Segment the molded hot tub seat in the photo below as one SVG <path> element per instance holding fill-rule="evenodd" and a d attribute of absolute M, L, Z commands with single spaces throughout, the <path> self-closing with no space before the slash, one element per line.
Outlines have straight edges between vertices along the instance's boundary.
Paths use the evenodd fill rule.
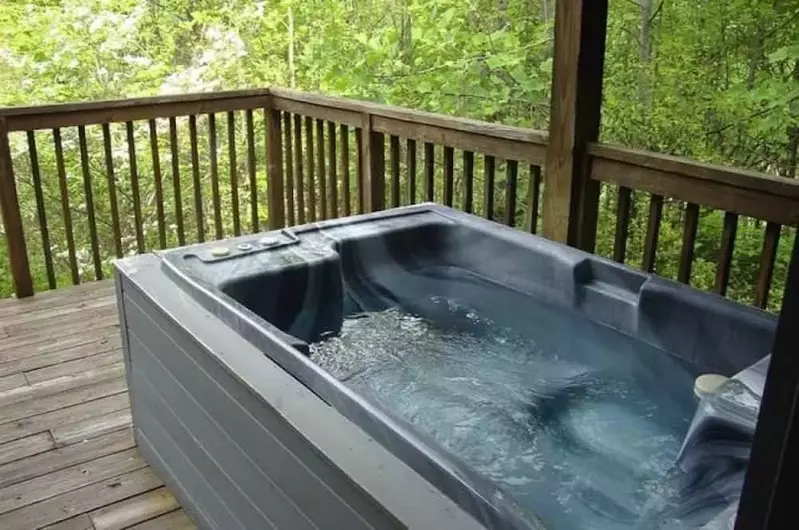
<path fill-rule="evenodd" d="M 404 297 L 401 283 L 407 271 L 430 270 L 429 282 L 456 274 L 458 289 L 473 290 L 472 299 L 481 300 L 481 290 L 488 284 L 575 312 L 686 360 L 706 372 L 733 375 L 767 355 L 776 321 L 770 315 L 608 262 L 594 256 L 440 206 L 423 205 L 184 248 L 119 261 L 117 279 L 135 429 L 145 455 L 201 526 L 212 528 L 395 528 L 543 528 L 537 517 L 506 498 L 494 486 L 441 447 L 351 390 L 308 359 L 309 344 L 339 331 L 345 314 L 400 304 L 422 314 L 429 309 L 410 294 Z M 514 312 L 513 304 L 492 311 Z"/>

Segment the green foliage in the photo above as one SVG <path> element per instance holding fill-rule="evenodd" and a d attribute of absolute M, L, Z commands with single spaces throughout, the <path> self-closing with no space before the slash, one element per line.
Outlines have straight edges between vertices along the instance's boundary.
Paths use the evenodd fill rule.
<path fill-rule="evenodd" d="M 416 0 L 271 0 L 74 0 L 30 2 L 12 0 L 0 4 L 0 105 L 22 105 L 267 86 L 287 86 L 540 129 L 548 128 L 551 79 L 554 1 Z M 602 140 L 794 178 L 799 134 L 799 7 L 795 0 L 710 2 L 638 0 L 611 3 L 605 65 Z M 51 135 L 37 132 L 47 219 L 59 284 L 69 283 L 67 244 Z M 75 228 L 76 255 L 84 278 L 92 277 L 92 259 L 85 216 L 83 175 L 75 130 L 64 130 L 64 143 L 68 194 Z M 12 146 L 31 261 L 39 288 L 46 284 L 26 137 L 14 134 Z M 729 296 L 750 302 L 759 265 L 764 225 L 757 220 L 740 219 Z M 105 269 L 109 271 L 114 248 L 101 129 L 88 126 L 89 165 Z M 130 171 L 124 128 L 112 125 L 112 140 L 124 254 L 136 251 Z M 692 277 L 695 287 L 713 288 L 723 213 L 702 210 Z M 147 123 L 135 124 L 144 226 L 149 249 L 158 245 L 153 171 Z M 666 200 L 658 246 L 657 273 L 676 278 L 682 238 L 683 204 Z M 178 119 L 178 157 L 186 234 L 196 234 L 190 149 L 186 120 Z M 201 189 L 206 235 L 214 235 L 207 121 L 198 121 Z M 627 252 L 629 264 L 640 265 L 648 216 L 648 197 L 635 192 Z M 177 243 L 167 124 L 158 122 L 169 244 Z M 616 191 L 603 189 L 596 251 L 612 256 L 615 230 Z M 232 231 L 230 181 L 224 115 L 217 116 L 219 169 L 226 234 Z M 247 176 L 245 132 L 240 115 L 236 127 L 241 224 L 248 225 L 250 185 Z M 792 231 L 785 230 L 779 249 L 770 308 L 775 309 L 780 300 Z M 516 222 L 524 221 L 528 189 L 526 168 L 520 168 Z M 496 167 L 496 217 L 504 217 L 504 162 Z M 256 116 L 258 182 L 263 182 L 263 120 Z M 475 210 L 482 214 L 482 159 L 475 159 Z M 12 292 L 6 258 L 0 254 L 0 295 Z M 456 155 L 456 204 L 463 204 L 460 155 Z M 437 153 L 437 197 L 441 197 L 441 152 Z M 264 221 L 265 188 L 259 184 L 260 216 Z M 407 178 L 400 185 L 407 196 Z"/>

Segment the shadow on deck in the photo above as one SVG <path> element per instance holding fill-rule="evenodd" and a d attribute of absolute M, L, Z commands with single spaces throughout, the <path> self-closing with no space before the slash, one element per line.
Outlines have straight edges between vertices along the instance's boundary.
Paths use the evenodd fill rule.
<path fill-rule="evenodd" d="M 142 530 L 195 528 L 171 495 L 140 456 L 133 437 L 113 283 L 105 281 L 45 293 L 29 299 L 0 301 L 0 528 L 7 530 L 17 529 L 104 530 L 132 528 Z"/>

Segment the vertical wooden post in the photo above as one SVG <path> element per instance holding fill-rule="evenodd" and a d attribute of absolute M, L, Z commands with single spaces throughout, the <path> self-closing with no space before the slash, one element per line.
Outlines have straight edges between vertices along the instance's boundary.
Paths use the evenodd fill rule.
<path fill-rule="evenodd" d="M 374 212 L 384 209 L 385 205 L 385 143 L 384 134 L 372 131 L 371 122 L 371 114 L 366 113 L 362 114 L 362 140 L 359 146 L 361 153 L 360 159 L 363 166 L 362 172 L 363 180 L 362 184 L 366 201 L 365 208 L 367 212 Z"/>
<path fill-rule="evenodd" d="M 27 252 L 12 164 L 7 125 L 4 117 L 0 116 L 0 207 L 5 231 L 10 263 L 17 297 L 21 298 L 33 295 L 33 285 L 28 261 Z"/>
<path fill-rule="evenodd" d="M 775 336 L 771 359 L 761 404 L 747 472 L 743 488 L 735 525 L 736 530 L 774 530 L 794 526 L 791 522 L 795 517 L 796 491 L 799 486 L 799 453 L 796 448 L 799 443 L 799 358 L 796 354 L 796 346 L 799 342 L 799 266 L 799 236 L 794 244 L 780 317 Z"/>
<path fill-rule="evenodd" d="M 549 140 L 546 157 L 546 184 L 544 196 L 543 232 L 546 237 L 591 251 L 594 247 L 598 209 L 599 184 L 587 178 L 590 171 L 585 152 L 587 143 L 598 140 L 602 95 L 602 85 L 608 0 L 570 0 L 556 3 L 554 59 Z"/>
<path fill-rule="evenodd" d="M 282 228 L 285 223 L 285 217 L 283 199 L 283 159 L 281 113 L 270 106 L 268 113 L 267 135 L 268 149 L 268 201 L 269 223 L 270 229 Z"/>

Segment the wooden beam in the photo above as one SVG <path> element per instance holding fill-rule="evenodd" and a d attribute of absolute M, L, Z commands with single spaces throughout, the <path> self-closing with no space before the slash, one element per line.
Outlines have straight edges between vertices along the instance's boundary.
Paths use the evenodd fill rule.
<path fill-rule="evenodd" d="M 5 230 L 12 275 L 14 280 L 16 296 L 20 298 L 33 295 L 33 287 L 19 205 L 9 143 L 7 123 L 4 117 L 0 115 L 0 207 Z"/>
<path fill-rule="evenodd" d="M 747 473 L 744 484 L 735 526 L 735 530 L 760 530 L 792 527 L 791 521 L 795 518 L 795 493 L 799 484 L 799 453 L 796 449 L 799 442 L 799 358 L 796 354 L 796 346 L 799 342 L 799 236 L 794 244 L 780 317 L 772 350 L 772 355 L 761 405 Z"/>
<path fill-rule="evenodd" d="M 269 228 L 273 230 L 281 228 L 285 225 L 285 217 L 283 199 L 283 155 L 281 114 L 279 110 L 271 109 L 267 111 L 267 139 L 268 149 L 267 153 L 268 175 L 268 198 Z"/>
<path fill-rule="evenodd" d="M 607 0 L 570 0 L 556 3 L 554 58 L 549 142 L 546 155 L 547 182 L 544 195 L 543 233 L 546 237 L 591 251 L 594 247 L 598 209 L 599 184 L 588 179 L 589 171 L 586 154 L 587 143 L 598 140 L 602 95 L 603 68 L 608 4 Z"/>

